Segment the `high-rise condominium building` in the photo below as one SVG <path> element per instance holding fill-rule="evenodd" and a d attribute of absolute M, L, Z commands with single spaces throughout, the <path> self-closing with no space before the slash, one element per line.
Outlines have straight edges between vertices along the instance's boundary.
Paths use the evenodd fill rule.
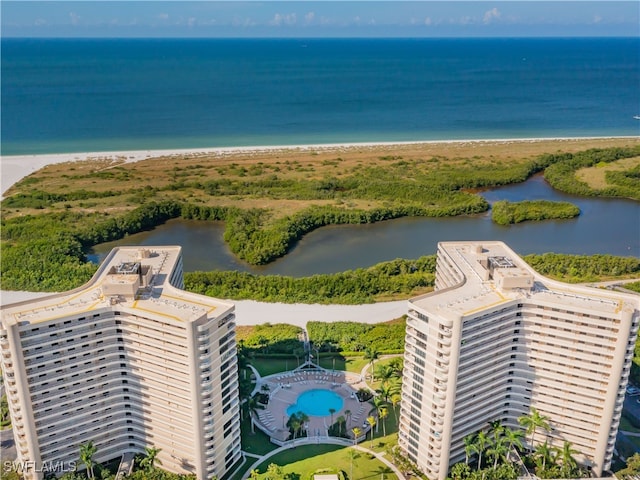
<path fill-rule="evenodd" d="M 121 457 L 124 452 L 143 452 L 146 446 L 160 449 L 158 456 L 163 468 L 176 473 L 192 473 L 202 480 L 224 475 L 240 458 L 239 407 L 234 312 L 233 304 L 183 291 L 181 247 L 121 248 L 112 250 L 90 282 L 78 289 L 6 306 L 2 309 L 0 337 L 2 365 L 19 461 L 32 466 L 25 473 L 28 479 L 43 477 L 41 465 L 64 470 L 64 466 L 78 460 L 80 446 L 92 440 L 97 449 L 94 460 L 100 462 Z"/>
<path fill-rule="evenodd" d="M 534 444 L 548 440 L 550 446 L 561 447 L 566 440 L 578 451 L 577 460 L 598 475 L 610 468 L 640 317 L 640 296 L 562 283 L 540 276 L 502 242 L 445 242 L 438 245 L 435 292 L 409 300 L 399 442 L 405 453 L 431 479 L 445 479 L 451 464 L 465 460 L 463 438 L 489 427 L 488 422 L 500 420 L 505 427 L 519 429 L 518 417 L 529 415 L 531 407 L 548 418 L 552 431 L 537 429 Z"/>

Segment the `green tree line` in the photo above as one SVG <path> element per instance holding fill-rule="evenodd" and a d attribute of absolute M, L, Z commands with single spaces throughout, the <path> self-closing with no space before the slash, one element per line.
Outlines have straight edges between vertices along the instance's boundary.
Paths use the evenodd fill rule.
<path fill-rule="evenodd" d="M 578 195 L 593 196 L 625 197 L 640 200 L 640 182 L 638 178 L 640 174 L 640 166 L 625 172 L 606 172 L 605 177 L 608 182 L 614 184 L 602 189 L 595 189 L 576 177 L 575 172 L 579 169 L 593 166 L 599 163 L 608 163 L 625 158 L 640 156 L 640 146 L 625 148 L 592 149 L 581 152 L 556 154 L 547 156 L 549 165 L 545 170 L 544 175 L 546 181 L 554 188 L 569 193 Z"/>
<path fill-rule="evenodd" d="M 537 221 L 549 219 L 564 219 L 576 217 L 580 214 L 580 209 L 576 206 L 568 202 L 558 202 L 542 200 L 531 201 L 513 202 L 503 200 L 495 202 L 492 206 L 492 220 L 496 223 L 502 225 L 508 225 L 528 221 Z"/>
<path fill-rule="evenodd" d="M 435 256 L 425 256 L 415 260 L 398 259 L 378 264 L 371 267 L 330 274 L 316 275 L 298 278 L 278 275 L 259 275 L 235 271 L 218 271 L 185 273 L 185 286 L 188 290 L 213 297 L 237 299 L 250 299 L 273 302 L 292 303 L 335 303 L 350 304 L 373 303 L 377 296 L 399 294 L 407 296 L 413 291 L 433 286 L 435 267 Z"/>
<path fill-rule="evenodd" d="M 393 321 L 375 324 L 369 324 L 349 321 L 341 322 L 323 322 L 311 321 L 307 323 L 307 329 L 310 341 L 322 351 L 357 352 L 374 351 L 380 353 L 393 353 L 404 350 L 404 344 L 406 321 L 406 317 Z"/>

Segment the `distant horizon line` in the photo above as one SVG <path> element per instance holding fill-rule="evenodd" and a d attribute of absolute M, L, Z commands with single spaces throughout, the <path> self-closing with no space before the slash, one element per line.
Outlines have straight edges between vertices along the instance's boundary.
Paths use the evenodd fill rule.
<path fill-rule="evenodd" d="M 448 39 L 470 40 L 495 39 L 639 39 L 637 35 L 494 35 L 476 35 L 466 36 L 448 35 L 426 36 L 402 36 L 398 35 L 382 36 L 274 36 L 267 35 L 247 36 L 122 36 L 33 36 L 11 35 L 1 35 L 0 40 L 9 40 L 20 39 L 31 40 L 35 39 L 48 40 L 145 40 L 149 39 L 158 40 L 263 40 L 267 39 L 278 40 L 397 40 L 405 39 L 410 40 L 425 40 Z"/>

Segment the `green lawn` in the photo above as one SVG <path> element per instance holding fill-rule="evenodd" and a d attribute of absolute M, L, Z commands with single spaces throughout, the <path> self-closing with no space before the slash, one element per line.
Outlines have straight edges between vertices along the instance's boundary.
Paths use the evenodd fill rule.
<path fill-rule="evenodd" d="M 637 428 L 633 426 L 625 416 L 624 413 L 621 417 L 621 418 L 619 426 L 619 430 L 629 431 L 631 432 L 640 433 L 640 429 Z"/>
<path fill-rule="evenodd" d="M 245 452 L 258 455 L 263 455 L 268 453 L 277 448 L 277 445 L 271 443 L 269 437 L 259 429 L 255 427 L 255 433 L 252 433 L 248 416 L 241 421 L 241 440 L 242 448 Z"/>
<path fill-rule="evenodd" d="M 282 372 L 294 370 L 298 365 L 296 358 L 292 356 L 291 359 L 287 359 L 257 356 L 249 361 L 262 376 L 266 376 Z M 338 355 L 332 356 L 320 353 L 320 366 L 329 370 L 333 369 L 341 371 L 346 371 L 359 373 L 368 362 L 363 356 L 347 357 L 343 357 Z"/>
<path fill-rule="evenodd" d="M 364 358 L 364 356 L 357 356 L 355 357 L 347 357 L 345 360 L 345 370 L 351 372 L 356 373 L 360 373 L 362 369 L 369 361 Z"/>
<path fill-rule="evenodd" d="M 273 463 L 282 467 L 282 473 L 297 473 L 299 480 L 306 480 L 317 470 L 329 467 L 337 468 L 344 471 L 350 480 L 381 479 L 398 479 L 388 467 L 371 455 L 348 448 L 334 445 L 305 445 L 287 450 L 269 459 L 258 467 L 258 471 L 262 474 L 257 478 L 262 479 L 268 478 L 265 474 L 268 465 Z M 352 463 L 353 465 L 353 477 L 350 476 Z M 353 459 L 350 459 L 350 452 L 354 452 Z"/>
<path fill-rule="evenodd" d="M 251 365 L 258 371 L 261 376 L 266 376 L 282 372 L 294 370 L 298 365 L 296 358 L 293 356 L 289 359 L 265 357 L 256 356 L 255 358 L 250 359 Z"/>

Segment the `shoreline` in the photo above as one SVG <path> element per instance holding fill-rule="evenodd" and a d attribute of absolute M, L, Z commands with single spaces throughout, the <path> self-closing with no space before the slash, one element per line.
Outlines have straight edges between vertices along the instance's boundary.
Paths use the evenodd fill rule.
<path fill-rule="evenodd" d="M 61 163 L 101 159 L 123 160 L 126 164 L 153 158 L 192 155 L 214 155 L 222 157 L 238 155 L 249 155 L 263 153 L 274 153 L 288 151 L 307 151 L 311 150 L 326 151 L 340 151 L 366 148 L 371 149 L 398 146 L 420 146 L 439 145 L 500 144 L 558 142 L 577 142 L 581 141 L 638 139 L 636 136 L 604 136 L 602 137 L 547 137 L 525 138 L 442 140 L 392 142 L 365 142 L 291 145 L 225 147 L 173 149 L 117 151 L 61 153 L 16 155 L 6 155 L 0 156 L 0 200 L 4 199 L 4 194 L 15 184 L 27 176 L 49 165 Z"/>

